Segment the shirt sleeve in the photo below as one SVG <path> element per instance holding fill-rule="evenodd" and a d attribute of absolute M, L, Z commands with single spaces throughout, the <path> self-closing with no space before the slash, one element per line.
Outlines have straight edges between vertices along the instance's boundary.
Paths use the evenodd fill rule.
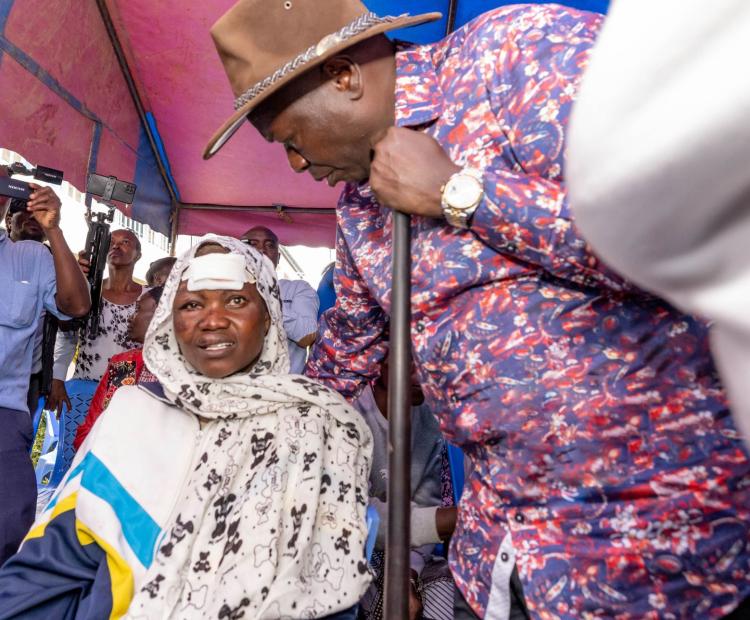
<path fill-rule="evenodd" d="M 321 381 L 351 401 L 355 400 L 365 385 L 379 376 L 379 368 L 387 352 L 386 314 L 370 294 L 366 284 L 356 269 L 340 226 L 337 231 L 337 256 L 334 280 L 336 295 L 336 304 L 321 316 L 319 338 L 313 346 L 304 374 Z"/>
<path fill-rule="evenodd" d="M 109 618 L 114 612 L 109 564 L 104 549 L 91 539 L 90 531 L 80 519 L 76 478 L 85 466 L 83 462 L 87 450 L 85 446 L 75 457 L 71 468 L 46 509 L 37 519 L 17 552 L 0 568 L 0 617 L 4 620 L 47 620 L 52 618 L 70 620 L 84 615 L 91 618 Z"/>
<path fill-rule="evenodd" d="M 288 338 L 296 343 L 308 335 L 317 331 L 318 325 L 317 316 L 319 304 L 319 299 L 315 290 L 306 282 L 302 280 L 293 282 L 288 293 L 290 297 L 290 303 L 283 305 L 283 323 Z"/>
<path fill-rule="evenodd" d="M 64 331 L 58 329 L 55 345 L 53 363 L 53 378 L 57 380 L 66 381 L 68 369 L 73 360 L 78 342 L 78 330 Z"/>
<path fill-rule="evenodd" d="M 600 17 L 577 13 L 564 13 L 551 24 L 546 24 L 539 37 L 532 41 L 514 25 L 488 34 L 498 39 L 494 53 L 481 55 L 473 64 L 486 88 L 489 106 L 497 119 L 500 154 L 484 166 L 484 196 L 472 219 L 471 230 L 483 242 L 497 251 L 541 268 L 554 276 L 585 286 L 624 290 L 630 285 L 599 260 L 579 233 L 571 217 L 563 174 L 565 140 L 568 119 L 580 78 L 598 29 Z M 544 18 L 546 9 L 540 6 L 540 19 Z M 467 53 L 473 53 L 473 45 L 466 45 Z"/>
<path fill-rule="evenodd" d="M 42 247 L 42 251 L 38 252 L 38 259 L 40 262 L 40 283 L 43 308 L 61 320 L 65 321 L 71 318 L 60 311 L 57 306 L 56 297 L 57 290 L 56 283 L 56 275 L 52 256 L 46 248 Z"/>

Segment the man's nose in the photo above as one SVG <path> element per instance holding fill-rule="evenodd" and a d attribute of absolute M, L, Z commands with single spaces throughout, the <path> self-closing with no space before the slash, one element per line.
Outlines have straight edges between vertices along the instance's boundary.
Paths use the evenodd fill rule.
<path fill-rule="evenodd" d="M 307 170 L 310 166 L 310 162 L 297 152 L 293 150 L 287 150 L 287 155 L 290 166 L 296 173 L 301 173 Z"/>

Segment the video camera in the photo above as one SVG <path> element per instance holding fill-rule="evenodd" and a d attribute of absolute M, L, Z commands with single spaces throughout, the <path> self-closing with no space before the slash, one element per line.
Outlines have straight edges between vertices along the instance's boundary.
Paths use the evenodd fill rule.
<path fill-rule="evenodd" d="M 87 278 L 89 282 L 92 304 L 88 315 L 76 326 L 88 330 L 90 338 L 95 338 L 98 332 L 99 322 L 101 311 L 101 300 L 103 276 L 111 239 L 110 224 L 114 218 L 115 205 L 110 201 L 115 200 L 129 204 L 133 202 L 137 188 L 135 184 L 124 182 L 113 176 L 106 177 L 92 172 L 88 177 L 86 190 L 88 194 L 100 197 L 100 202 L 106 206 L 107 210 L 103 212 L 92 212 L 91 208 L 87 209 L 86 218 L 89 229 L 84 250 L 84 256 L 89 262 L 89 272 Z"/>
<path fill-rule="evenodd" d="M 58 170 L 42 166 L 38 166 L 32 170 L 22 164 L 17 162 L 7 167 L 8 177 L 0 176 L 0 195 L 24 200 L 28 200 L 33 191 L 27 182 L 12 178 L 15 175 L 31 176 L 35 179 L 48 183 L 58 185 L 62 184 L 64 173 Z"/>

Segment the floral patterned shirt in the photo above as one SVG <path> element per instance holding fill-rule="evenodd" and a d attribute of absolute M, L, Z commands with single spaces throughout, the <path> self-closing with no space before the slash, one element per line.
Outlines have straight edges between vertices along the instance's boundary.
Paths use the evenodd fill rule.
<path fill-rule="evenodd" d="M 403 48 L 397 55 L 396 124 L 427 132 L 437 140 L 456 163 L 483 170 L 485 195 L 468 230 L 453 229 L 442 220 L 412 217 L 412 345 L 423 389 L 448 438 L 463 448 L 472 468 L 465 487 L 449 559 L 458 585 L 480 617 L 507 617 L 509 575 L 516 562 L 532 616 L 546 619 L 617 618 L 720 618 L 750 594 L 750 461 L 731 419 L 709 352 L 706 325 L 630 285 L 599 262 L 575 228 L 566 199 L 563 158 L 568 117 L 602 17 L 555 5 L 518 5 L 489 12 L 437 44 Z M 337 304 L 322 317 L 322 332 L 307 366 L 308 373 L 353 398 L 376 374 L 387 349 L 391 284 L 391 214 L 374 200 L 368 187 L 348 185 L 339 202 L 336 276 Z"/>

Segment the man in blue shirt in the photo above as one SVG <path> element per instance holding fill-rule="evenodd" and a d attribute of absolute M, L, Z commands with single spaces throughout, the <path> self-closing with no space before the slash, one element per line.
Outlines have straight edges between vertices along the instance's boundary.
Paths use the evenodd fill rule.
<path fill-rule="evenodd" d="M 31 371 L 34 338 L 42 308 L 61 318 L 84 316 L 90 308 L 90 297 L 86 280 L 60 229 L 60 200 L 51 189 L 32 184 L 33 191 L 28 202 L 28 209 L 44 231 L 49 242 L 51 253 L 39 243 L 32 241 L 11 241 L 5 230 L 0 229 L 0 388 L 0 527 L 0 564 L 13 554 L 33 521 L 36 501 L 36 484 L 29 453 L 33 432 L 27 405 L 27 393 Z M 10 200 L 0 195 L 0 220 L 4 219 Z M 6 176 L 5 168 L 0 166 L 0 174 Z"/>
<path fill-rule="evenodd" d="M 290 363 L 290 372 L 294 374 L 303 374 L 307 356 L 307 349 L 315 342 L 317 335 L 317 323 L 319 300 L 316 291 L 304 280 L 294 280 L 278 279 L 281 298 L 284 327 L 287 334 Z M 279 239 L 274 232 L 264 226 L 255 226 L 244 233 L 240 239 L 269 258 L 276 269 L 280 261 Z"/>

